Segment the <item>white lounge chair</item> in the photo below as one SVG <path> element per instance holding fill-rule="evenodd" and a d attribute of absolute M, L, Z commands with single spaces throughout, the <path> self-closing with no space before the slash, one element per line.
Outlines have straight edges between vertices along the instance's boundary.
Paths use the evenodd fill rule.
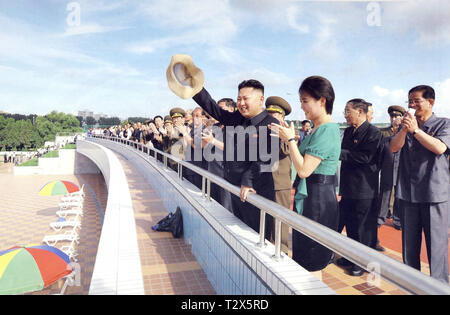
<path fill-rule="evenodd" d="M 65 210 L 73 208 L 79 208 L 83 206 L 83 202 L 81 201 L 71 201 L 69 202 L 60 202 L 59 205 L 59 209 L 61 210 Z"/>
<path fill-rule="evenodd" d="M 84 201 L 84 196 L 82 195 L 76 195 L 74 196 L 65 196 L 61 198 L 60 202 L 65 202 L 63 203 L 72 202 L 80 202 Z"/>
<path fill-rule="evenodd" d="M 77 234 L 74 228 L 73 230 L 65 232 L 64 234 L 52 235 L 47 235 L 44 237 L 43 242 L 47 244 L 49 246 L 54 246 L 60 241 L 74 241 L 74 240 L 78 243 L 79 238 L 78 233 Z"/>
<path fill-rule="evenodd" d="M 81 227 L 81 223 L 79 219 L 80 215 L 78 213 L 75 218 L 70 220 L 64 220 L 59 221 L 55 222 L 51 222 L 50 225 L 51 228 L 56 231 L 59 231 L 64 228 L 69 227 L 73 228 L 77 228 Z M 64 218 L 65 219 L 65 217 L 61 217 L 59 218 Z"/>
<path fill-rule="evenodd" d="M 76 256 L 78 256 L 78 253 L 75 248 L 75 243 L 78 241 L 75 239 L 73 239 L 70 244 L 71 245 L 65 245 L 61 247 L 60 246 L 60 250 L 64 252 L 65 254 L 69 256 L 69 258 L 73 260 L 75 262 L 77 262 Z"/>
<path fill-rule="evenodd" d="M 65 218 L 69 215 L 83 216 L 83 209 L 79 207 L 75 207 L 77 208 L 73 208 L 64 210 L 60 210 L 56 212 L 56 215 L 61 218 Z"/>
<path fill-rule="evenodd" d="M 59 205 L 62 206 L 60 205 L 70 204 L 74 203 L 83 204 L 84 200 L 84 198 L 80 197 L 63 197 L 65 198 L 61 198 Z"/>

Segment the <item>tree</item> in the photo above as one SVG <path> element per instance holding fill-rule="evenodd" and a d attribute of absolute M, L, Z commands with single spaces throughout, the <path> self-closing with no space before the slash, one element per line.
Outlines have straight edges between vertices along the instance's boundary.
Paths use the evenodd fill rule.
<path fill-rule="evenodd" d="M 80 124 L 81 127 L 82 125 L 82 124 L 84 120 L 85 119 L 81 116 L 76 116 L 76 117 L 78 120 Z"/>
<path fill-rule="evenodd" d="M 35 148 L 42 147 L 45 141 L 54 141 L 55 137 L 58 132 L 77 132 L 81 131 L 80 122 L 75 116 L 68 114 L 52 111 L 51 113 L 45 116 L 29 115 L 28 116 L 17 114 L 0 115 L 0 150 L 8 150 L 15 149 L 22 150 L 28 148 Z"/>
<path fill-rule="evenodd" d="M 149 120 L 149 118 L 139 117 L 130 117 L 127 119 L 129 122 L 130 123 L 135 123 L 139 122 L 144 123 L 148 120 Z"/>
<path fill-rule="evenodd" d="M 86 117 L 86 124 L 89 125 L 95 125 L 97 122 L 94 117 L 90 116 Z"/>
<path fill-rule="evenodd" d="M 118 125 L 122 122 L 120 122 L 120 118 L 116 117 L 104 118 L 106 117 L 102 117 L 100 118 L 99 118 L 98 122 L 100 125 L 113 126 Z"/>

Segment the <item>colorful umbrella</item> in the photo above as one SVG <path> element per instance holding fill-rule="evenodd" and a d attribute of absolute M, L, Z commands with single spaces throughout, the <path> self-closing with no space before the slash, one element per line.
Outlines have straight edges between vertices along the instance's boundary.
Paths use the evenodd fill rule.
<path fill-rule="evenodd" d="M 49 183 L 48 183 L 41 188 L 39 192 L 39 195 L 50 196 L 59 195 L 63 195 L 74 192 L 79 191 L 79 187 L 75 184 L 73 182 L 62 180 L 56 180 L 58 181 L 53 181 Z"/>
<path fill-rule="evenodd" d="M 16 246 L 4 251 L 0 251 L 0 295 L 9 294 L 20 294 L 33 291 L 41 290 L 58 280 L 72 272 L 72 268 L 69 257 L 64 253 L 55 247 L 33 244 L 25 246 Z"/>

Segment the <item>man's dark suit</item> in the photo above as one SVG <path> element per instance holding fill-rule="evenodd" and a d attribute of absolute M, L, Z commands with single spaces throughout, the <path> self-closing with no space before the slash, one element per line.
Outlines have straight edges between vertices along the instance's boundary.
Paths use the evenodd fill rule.
<path fill-rule="evenodd" d="M 265 161 L 265 158 L 261 156 L 261 152 L 272 154 L 270 130 L 266 127 L 272 123 L 278 123 L 278 120 L 269 115 L 265 110 L 251 119 L 244 118 L 238 111 L 231 113 L 220 108 L 204 88 L 198 94 L 193 97 L 194 101 L 204 109 L 209 114 L 225 126 L 224 131 L 224 171 L 225 179 L 232 184 L 240 187 L 243 185 L 255 189 L 258 194 L 270 200 L 275 201 L 274 183 L 272 173 L 267 169 L 271 161 Z M 260 210 L 247 202 L 241 202 L 238 196 L 232 195 L 232 210 L 235 215 L 259 233 L 259 226 Z M 238 126 L 247 127 L 255 127 L 256 133 L 251 132 L 239 137 L 233 128 L 226 128 Z M 260 148 L 259 141 L 260 137 L 267 137 L 268 148 Z M 271 216 L 266 221 L 266 238 L 270 237 L 268 227 L 272 225 Z M 241 147 L 245 147 L 245 157 L 238 155 Z M 256 152 L 256 160 L 250 156 Z M 276 153 L 276 160 L 278 160 L 280 153 Z M 278 151 L 281 146 L 278 140 Z"/>
<path fill-rule="evenodd" d="M 375 247 L 377 238 L 377 211 L 374 203 L 377 199 L 379 179 L 377 152 L 381 139 L 381 134 L 378 128 L 365 121 L 359 128 L 349 127 L 345 130 L 342 142 L 341 158 L 340 185 L 340 194 L 342 197 L 340 204 L 340 210 L 341 222 L 346 226 L 347 236 L 361 243 L 370 247 Z"/>

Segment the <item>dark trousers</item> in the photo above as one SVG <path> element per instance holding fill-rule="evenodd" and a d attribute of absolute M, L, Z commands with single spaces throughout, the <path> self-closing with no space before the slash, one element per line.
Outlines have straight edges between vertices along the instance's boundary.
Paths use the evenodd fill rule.
<path fill-rule="evenodd" d="M 352 199 L 342 198 L 339 204 L 339 209 L 341 221 L 341 224 L 345 225 L 347 234 L 348 237 L 361 243 L 371 248 L 375 248 L 377 240 L 377 222 L 378 212 L 375 206 L 376 198 L 372 199 Z"/>
<path fill-rule="evenodd" d="M 399 203 L 402 210 L 402 239 L 403 259 L 404 263 L 420 271 L 420 257 L 422 238 L 422 231 L 424 231 L 428 258 L 430 266 L 431 276 L 446 283 L 449 283 L 448 248 L 448 242 L 450 202 L 436 203 L 413 203 L 402 200 Z"/>
<path fill-rule="evenodd" d="M 380 192 L 379 199 L 379 206 L 378 225 L 382 225 L 385 223 L 388 212 L 392 209 L 393 222 L 397 226 L 401 226 L 401 211 L 399 207 L 397 198 L 394 198 L 395 194 L 395 186 L 391 188 L 382 188 Z M 394 199 L 393 201 L 392 203 L 392 199 Z"/>
<path fill-rule="evenodd" d="M 317 183 L 314 179 L 314 174 L 307 178 L 307 187 L 308 197 L 304 199 L 303 208 L 303 216 L 331 229 L 336 230 L 338 226 L 338 219 L 339 213 L 338 204 L 335 191 L 334 180 L 332 176 L 321 175 L 329 180 L 327 182 Z M 297 262 L 305 269 L 312 272 L 321 270 L 325 268 L 331 260 L 333 252 L 324 246 L 305 235 L 293 229 L 292 236 L 292 259 Z"/>

